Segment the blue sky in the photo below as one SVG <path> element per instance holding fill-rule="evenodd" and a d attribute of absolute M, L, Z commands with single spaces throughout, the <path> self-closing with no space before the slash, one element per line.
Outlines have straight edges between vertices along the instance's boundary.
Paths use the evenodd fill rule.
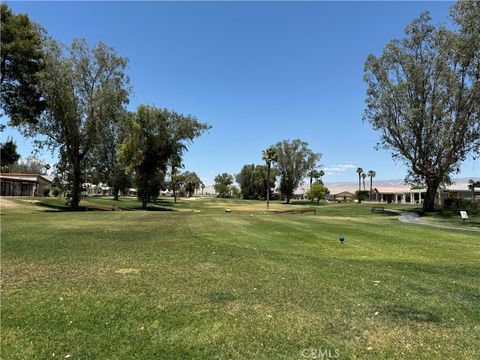
<path fill-rule="evenodd" d="M 133 110 L 140 103 L 150 104 L 194 115 L 200 120 L 212 125 L 211 131 L 195 141 L 185 159 L 185 168 L 196 172 L 208 185 L 219 172 L 237 173 L 245 163 L 261 163 L 261 150 L 283 139 L 299 138 L 308 142 L 313 150 L 323 154 L 321 162 L 326 170 L 325 181 L 356 181 L 355 167 L 376 170 L 378 179 L 404 178 L 406 171 L 402 164 L 393 162 L 388 152 L 373 149 L 379 137 L 362 118 L 366 87 L 363 81 L 363 65 L 368 53 L 379 54 L 386 43 L 394 37 L 401 37 L 405 26 L 424 9 L 430 11 L 435 22 L 446 22 L 450 3 L 443 2 L 189 2 L 9 2 L 14 12 L 24 12 L 47 29 L 48 33 L 63 42 L 70 43 L 73 38 L 84 37 L 92 44 L 100 40 L 114 47 L 118 53 L 130 59 L 128 70 L 134 90 L 129 108 Z M 14 136 L 22 156 L 27 157 L 32 149 L 32 141 L 21 137 L 15 130 L 9 129 L 0 136 Z M 480 176 L 480 162 L 471 160 L 463 164 L 461 177 Z M 56 162 L 47 151 L 40 156 L 51 162 Z"/>

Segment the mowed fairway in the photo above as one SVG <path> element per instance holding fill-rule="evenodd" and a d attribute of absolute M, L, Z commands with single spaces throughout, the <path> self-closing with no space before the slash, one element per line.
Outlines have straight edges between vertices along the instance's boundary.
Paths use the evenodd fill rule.
<path fill-rule="evenodd" d="M 264 202 L 196 199 L 181 201 L 176 207 L 169 200 L 154 208 L 174 211 L 64 212 L 29 204 L 2 208 L 1 220 L 1 255 L 2 277 L 1 320 L 1 359 L 303 359 L 313 351 L 338 350 L 339 358 L 476 359 L 480 353 L 480 233 L 436 229 L 426 226 L 401 224 L 396 217 L 370 213 L 370 205 L 332 205 L 319 207 L 316 215 L 263 214 Z M 136 206 L 132 200 L 123 200 L 119 203 L 126 208 Z M 272 206 L 278 209 L 301 208 L 277 203 Z M 110 200 L 97 199 L 96 203 L 113 204 Z M 340 234 L 346 236 L 344 245 L 337 240 Z M 223 212 L 227 207 L 233 210 L 229 215 Z"/>

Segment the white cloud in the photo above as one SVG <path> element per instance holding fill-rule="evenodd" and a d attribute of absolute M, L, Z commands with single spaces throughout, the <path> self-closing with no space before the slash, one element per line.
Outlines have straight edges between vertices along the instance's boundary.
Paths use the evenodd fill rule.
<path fill-rule="evenodd" d="M 343 172 L 348 170 L 353 169 L 357 167 L 355 164 L 349 163 L 344 163 L 342 164 L 337 164 L 325 167 L 323 170 L 327 172 L 333 173 L 334 172 Z"/>

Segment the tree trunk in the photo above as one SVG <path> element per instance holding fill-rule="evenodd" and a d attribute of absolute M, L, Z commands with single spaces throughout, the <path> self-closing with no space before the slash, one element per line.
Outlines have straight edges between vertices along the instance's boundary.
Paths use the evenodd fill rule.
<path fill-rule="evenodd" d="M 119 199 L 119 188 L 115 187 L 113 187 L 113 199 L 116 201 L 120 200 Z"/>
<path fill-rule="evenodd" d="M 359 172 L 359 191 L 361 191 L 361 175 Z"/>
<path fill-rule="evenodd" d="M 78 210 L 80 200 L 81 184 L 81 173 L 80 160 L 78 156 L 76 156 L 73 163 L 73 173 L 72 190 L 70 208 L 73 210 Z"/>
<path fill-rule="evenodd" d="M 373 187 L 373 178 L 371 175 L 370 180 L 370 191 L 372 191 Z"/>
<path fill-rule="evenodd" d="M 423 207 L 423 211 L 425 212 L 429 212 L 434 211 L 435 205 L 435 199 L 439 185 L 439 181 L 427 181 L 427 189 L 424 200 Z"/>
<path fill-rule="evenodd" d="M 175 168 L 172 164 L 171 174 L 172 172 L 172 188 L 174 199 L 174 203 L 177 203 L 176 186 L 175 172 Z"/>
<path fill-rule="evenodd" d="M 268 163 L 267 168 L 267 210 L 269 210 L 270 191 L 270 183 L 269 185 L 270 179 L 270 173 L 271 167 L 270 163 Z"/>
<path fill-rule="evenodd" d="M 146 209 L 147 207 L 147 199 L 144 195 L 144 197 L 142 197 L 142 209 Z"/>
<path fill-rule="evenodd" d="M 286 200 L 286 204 L 290 204 L 290 197 L 291 196 L 287 195 Z"/>

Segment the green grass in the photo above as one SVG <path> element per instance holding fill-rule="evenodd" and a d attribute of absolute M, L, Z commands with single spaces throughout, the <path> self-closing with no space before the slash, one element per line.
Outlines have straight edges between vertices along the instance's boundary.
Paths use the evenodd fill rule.
<path fill-rule="evenodd" d="M 403 224 L 391 216 L 371 213 L 369 204 L 344 204 L 315 207 L 307 203 L 294 207 L 317 208 L 317 215 L 265 214 L 263 202 L 213 199 L 182 200 L 176 205 L 168 198 L 151 207 L 170 211 L 73 212 L 61 211 L 61 200 L 44 199 L 50 206 L 34 205 L 20 199 L 1 213 L 2 252 L 1 359 L 55 359 L 70 355 L 73 359 L 302 359 L 302 349 L 339 349 L 340 358 L 400 358 L 405 359 L 444 358 L 475 359 L 480 352 L 480 241 L 477 233 Z M 93 204 L 111 206 L 113 200 L 96 198 L 82 201 L 82 205 Z M 121 208 L 134 210 L 139 206 L 133 199 L 121 199 Z M 271 207 L 281 211 L 292 207 L 274 202 Z M 337 240 L 341 233 L 347 239 L 343 245 Z M 233 212 L 225 215 L 225 207 Z"/>
<path fill-rule="evenodd" d="M 443 225 L 461 227 L 471 227 L 480 228 L 480 211 L 467 211 L 468 216 L 467 220 L 463 221 L 460 215 L 459 211 L 451 210 L 444 210 L 430 213 L 424 214 L 423 218 L 429 222 Z"/>

